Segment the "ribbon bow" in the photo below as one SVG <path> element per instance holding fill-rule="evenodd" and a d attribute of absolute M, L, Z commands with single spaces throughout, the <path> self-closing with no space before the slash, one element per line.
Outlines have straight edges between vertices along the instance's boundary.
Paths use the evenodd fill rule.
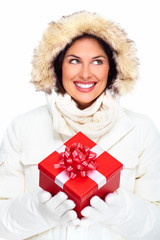
<path fill-rule="evenodd" d="M 59 156 L 59 163 L 54 165 L 55 168 L 62 168 L 67 170 L 69 174 L 69 177 L 73 179 L 79 176 L 81 177 L 85 177 L 87 176 L 87 172 L 91 170 L 95 170 L 97 168 L 97 164 L 95 160 L 97 155 L 97 154 L 91 151 L 90 152 L 90 148 L 86 146 L 84 146 L 80 143 L 74 143 L 70 146 L 72 147 L 66 147 L 64 152 L 61 152 Z"/>

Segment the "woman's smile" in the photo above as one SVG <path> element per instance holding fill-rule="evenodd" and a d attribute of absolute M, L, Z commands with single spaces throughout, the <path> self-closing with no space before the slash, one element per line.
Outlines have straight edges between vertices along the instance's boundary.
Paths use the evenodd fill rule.
<path fill-rule="evenodd" d="M 105 90 L 107 83 L 109 69 L 109 65 L 108 58 L 105 52 L 96 39 L 88 38 L 86 37 L 75 41 L 67 51 L 64 58 L 62 65 L 62 80 L 63 86 L 66 91 L 77 103 L 79 108 L 83 109 L 90 106 L 99 95 Z"/>
<path fill-rule="evenodd" d="M 96 82 L 85 82 L 75 81 L 74 83 L 78 91 L 79 90 L 81 92 L 87 92 L 92 91 L 94 87 L 96 84 Z"/>

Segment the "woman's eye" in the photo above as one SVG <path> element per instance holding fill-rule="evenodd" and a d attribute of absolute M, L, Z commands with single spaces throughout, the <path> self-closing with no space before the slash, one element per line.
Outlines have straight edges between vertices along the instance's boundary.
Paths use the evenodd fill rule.
<path fill-rule="evenodd" d="M 70 63 L 74 64 L 78 64 L 79 62 L 79 60 L 77 59 L 72 59 L 71 58 Z"/>
<path fill-rule="evenodd" d="M 96 59 L 98 60 L 94 60 L 93 63 L 97 65 L 98 65 L 102 64 L 102 60 Z"/>

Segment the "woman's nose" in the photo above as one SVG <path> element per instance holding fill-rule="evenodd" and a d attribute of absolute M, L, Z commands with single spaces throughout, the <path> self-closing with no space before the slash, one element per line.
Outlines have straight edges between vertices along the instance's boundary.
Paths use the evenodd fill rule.
<path fill-rule="evenodd" d="M 84 79 L 85 80 L 86 80 L 91 77 L 92 73 L 91 75 L 91 70 L 89 65 L 88 64 L 86 65 L 82 65 L 80 73 L 80 77 Z"/>

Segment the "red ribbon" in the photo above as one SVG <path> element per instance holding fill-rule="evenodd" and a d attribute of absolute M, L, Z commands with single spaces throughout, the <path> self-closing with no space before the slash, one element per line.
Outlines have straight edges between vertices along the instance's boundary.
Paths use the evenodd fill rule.
<path fill-rule="evenodd" d="M 91 151 L 90 152 L 90 148 L 86 146 L 84 146 L 80 143 L 74 143 L 70 146 L 72 147 L 66 147 L 64 152 L 61 152 L 59 156 L 59 163 L 54 165 L 55 168 L 62 168 L 67 170 L 69 174 L 69 177 L 73 179 L 79 176 L 82 177 L 86 177 L 88 173 L 88 171 L 94 170 L 97 168 L 97 164 L 95 160 L 97 155 L 97 154 Z"/>

